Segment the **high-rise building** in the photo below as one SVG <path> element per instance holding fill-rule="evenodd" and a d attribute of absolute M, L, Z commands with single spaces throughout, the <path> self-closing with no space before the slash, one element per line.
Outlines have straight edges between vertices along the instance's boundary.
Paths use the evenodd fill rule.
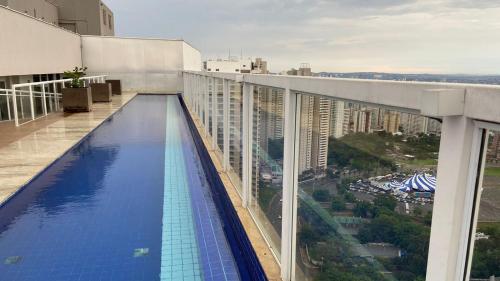
<path fill-rule="evenodd" d="M 408 113 L 403 113 L 403 112 L 399 115 L 401 115 L 401 119 L 400 124 L 402 132 L 406 135 L 417 135 L 417 134 L 425 132 L 426 126 L 425 117 L 420 116 Z"/>
<path fill-rule="evenodd" d="M 371 114 L 372 116 L 372 111 L 366 107 L 358 104 L 352 104 L 350 103 L 346 109 L 344 120 L 344 130 L 343 134 L 356 133 L 360 132 L 361 133 L 368 133 L 372 132 L 372 121 Z"/>
<path fill-rule="evenodd" d="M 487 152 L 487 161 L 490 162 L 498 163 L 500 160 L 500 133 L 495 133 L 490 144 L 489 145 Z"/>
<path fill-rule="evenodd" d="M 303 95 L 302 97 L 301 104 L 300 125 L 299 162 L 298 160 L 299 166 L 299 174 L 312 168 L 312 145 L 314 105 L 314 96 L 307 96 Z"/>
<path fill-rule="evenodd" d="M 398 132 L 399 132 L 400 124 L 400 113 L 395 111 L 388 111 L 384 113 L 383 122 L 383 130 L 388 133 L 394 134 Z"/>
<path fill-rule="evenodd" d="M 26 0 L 22 1 L 16 0 L 0 0 L 0 5 L 5 6 L 18 11 L 69 30 L 80 34 L 87 35 L 114 36 L 114 16 L 112 11 L 100 0 L 54 0 L 50 1 L 44 0 Z"/>
<path fill-rule="evenodd" d="M 329 134 L 331 137 L 338 138 L 342 137 L 344 135 L 343 130 L 344 119 L 345 113 L 345 102 L 341 101 L 336 101 L 332 100 L 331 103 L 330 124 Z"/>
<path fill-rule="evenodd" d="M 261 58 L 256 58 L 252 68 L 252 74 L 269 74 L 268 65 L 267 61 L 265 61 Z"/>
<path fill-rule="evenodd" d="M 300 136 L 301 136 L 299 163 L 299 173 L 312 169 L 316 172 L 322 172 L 327 168 L 328 148 L 328 142 L 330 134 L 332 107 L 332 100 L 327 98 L 321 98 L 313 96 L 303 96 L 301 104 Z"/>
<path fill-rule="evenodd" d="M 371 124 L 372 130 L 376 130 L 380 131 L 384 130 L 384 121 L 385 115 L 387 110 L 383 108 L 370 108 L 371 112 L 372 112 L 371 117 Z"/>
<path fill-rule="evenodd" d="M 302 63 L 299 68 L 299 69 L 292 68 L 291 70 L 286 71 L 286 75 L 297 76 L 312 76 L 312 73 L 310 65 L 307 63 Z"/>
<path fill-rule="evenodd" d="M 331 116 L 331 100 L 327 98 L 314 97 L 314 105 L 313 126 L 312 142 L 311 161 L 311 165 L 313 169 L 316 173 L 325 171 L 327 166 L 329 133 Z"/>

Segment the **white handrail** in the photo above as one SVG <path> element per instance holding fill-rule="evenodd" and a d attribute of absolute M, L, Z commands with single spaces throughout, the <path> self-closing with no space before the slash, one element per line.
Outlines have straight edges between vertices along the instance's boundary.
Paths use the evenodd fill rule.
<path fill-rule="evenodd" d="M 61 88 L 65 88 L 65 83 L 70 81 L 73 79 L 60 79 L 56 80 L 53 80 L 37 82 L 14 84 L 10 89 L 0 89 L 0 92 L 5 92 L 5 94 L 0 94 L 0 96 L 7 96 L 8 111 L 9 115 L 9 120 L 11 120 L 11 114 L 9 97 L 12 97 L 15 126 L 20 126 L 17 105 L 17 97 L 29 97 L 31 116 L 31 120 L 23 123 L 25 124 L 41 117 L 47 116 L 49 111 L 47 107 L 47 102 L 46 98 L 48 97 L 52 100 L 49 103 L 50 112 L 57 111 L 60 109 L 58 104 L 63 94 L 57 92 L 57 84 L 61 84 Z M 79 78 L 84 81 L 84 85 L 88 87 L 91 82 L 99 82 L 104 83 L 107 75 L 102 75 L 98 76 L 91 76 Z M 43 114 L 39 117 L 35 117 L 34 98 L 42 98 Z M 42 86 L 41 92 L 32 90 L 34 86 Z M 23 103 L 21 100 L 21 114 L 24 120 L 24 110 Z M 53 85 L 53 92 L 50 92 L 50 85 Z M 28 86 L 28 91 L 19 89 L 24 88 Z M 45 87 L 45 85 L 49 86 L 48 92 Z M 52 102 L 55 104 L 53 109 Z"/>

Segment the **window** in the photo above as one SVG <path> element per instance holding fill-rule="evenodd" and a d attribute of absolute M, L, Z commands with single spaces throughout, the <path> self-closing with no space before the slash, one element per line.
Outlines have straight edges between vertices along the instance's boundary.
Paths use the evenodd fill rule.
<path fill-rule="evenodd" d="M 208 68 L 208 71 L 211 71 L 211 68 Z"/>
<path fill-rule="evenodd" d="M 113 28 L 112 19 L 111 15 L 108 15 L 108 21 L 110 30 L 111 29 Z"/>
<path fill-rule="evenodd" d="M 216 71 L 218 72 L 219 70 L 217 67 Z"/>
<path fill-rule="evenodd" d="M 37 16 L 37 12 L 35 8 L 34 10 L 34 16 L 36 19 Z"/>
<path fill-rule="evenodd" d="M 476 205 L 474 217 L 474 222 L 470 244 L 472 255 L 470 262 L 470 271 L 469 280 L 497 280 L 494 278 L 500 276 L 500 131 L 495 131 L 483 130 L 483 154 L 481 169 L 481 173 L 477 182 L 478 187 L 476 190 Z"/>
<path fill-rule="evenodd" d="M 106 25 L 106 12 L 103 8 L 103 24 Z"/>
<path fill-rule="evenodd" d="M 235 72 L 239 72 L 239 69 L 235 69 Z"/>

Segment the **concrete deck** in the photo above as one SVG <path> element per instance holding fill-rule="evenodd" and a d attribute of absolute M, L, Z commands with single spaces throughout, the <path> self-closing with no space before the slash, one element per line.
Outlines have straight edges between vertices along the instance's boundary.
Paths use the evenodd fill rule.
<path fill-rule="evenodd" d="M 71 114 L 55 113 L 16 128 L 12 122 L 0 124 L 0 203 L 4 201 L 51 163 L 62 155 L 91 131 L 135 96 L 135 93 L 125 93 L 120 96 L 114 96 L 112 103 L 95 103 L 91 113 L 77 113 Z"/>
<path fill-rule="evenodd" d="M 280 268 L 269 247 L 252 217 L 248 209 L 243 207 L 241 198 L 238 193 L 236 188 L 231 181 L 229 175 L 224 170 L 216 151 L 212 149 L 211 137 L 207 138 L 202 124 L 195 114 L 191 114 L 198 130 L 203 139 L 205 146 L 208 150 L 210 155 L 223 182 L 240 219 L 262 265 L 267 277 L 271 281 L 282 281 Z"/>

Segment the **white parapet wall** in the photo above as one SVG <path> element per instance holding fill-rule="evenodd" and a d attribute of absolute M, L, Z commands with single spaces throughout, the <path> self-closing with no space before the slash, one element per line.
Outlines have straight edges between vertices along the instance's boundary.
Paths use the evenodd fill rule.
<path fill-rule="evenodd" d="M 121 79 L 123 91 L 131 91 L 147 93 L 176 93 L 183 90 L 182 71 L 200 71 L 202 68 L 201 53 L 183 40 L 151 39 L 90 36 L 82 36 L 0 5 L 0 77 L 5 76 L 30 77 L 35 74 L 41 74 L 62 73 L 77 66 L 88 66 L 87 75 L 97 75 L 106 74 L 111 79 Z"/>
<path fill-rule="evenodd" d="M 26 75 L 44 73 L 60 73 L 81 65 L 81 59 L 80 36 L 76 34 L 53 25 L 31 17 L 2 6 L 0 6 L 0 76 Z"/>
<path fill-rule="evenodd" d="M 108 79 L 121 79 L 123 91 L 133 91 L 149 93 L 176 93 L 182 90 L 182 70 L 201 70 L 201 53 L 182 40 L 149 39 L 90 36 L 82 36 L 82 57 L 83 65 L 88 67 L 88 75 L 108 75 Z"/>

